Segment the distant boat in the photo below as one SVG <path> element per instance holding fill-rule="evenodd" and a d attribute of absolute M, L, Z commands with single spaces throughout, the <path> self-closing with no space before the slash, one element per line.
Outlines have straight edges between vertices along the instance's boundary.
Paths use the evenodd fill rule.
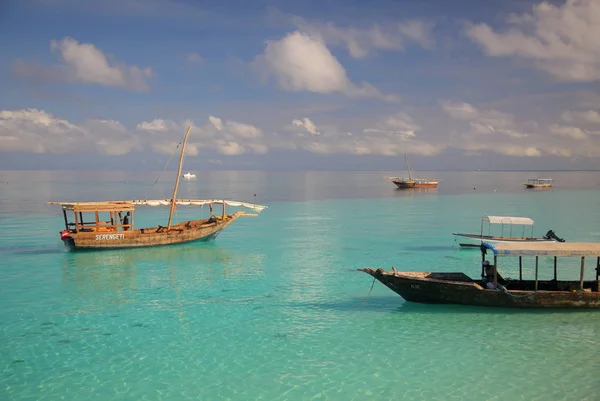
<path fill-rule="evenodd" d="M 184 178 L 189 180 L 193 178 L 196 178 L 196 175 L 194 174 L 192 174 L 188 172 L 189 173 L 184 174 L 183 176 Z"/>
<path fill-rule="evenodd" d="M 525 181 L 523 184 L 526 188 L 547 188 L 552 187 L 554 180 L 555 179 L 545 179 L 535 178 L 533 179 L 528 179 L 526 183 Z"/>
<path fill-rule="evenodd" d="M 421 178 L 412 178 L 411 173 L 410 167 L 407 156 L 405 153 L 405 159 L 407 167 L 408 175 L 408 179 L 401 177 L 391 177 L 392 181 L 397 187 L 402 189 L 413 188 L 436 188 L 438 185 L 438 181 Z"/>
<path fill-rule="evenodd" d="M 481 222 L 481 232 L 478 234 L 458 233 L 454 232 L 454 236 L 460 237 L 459 245 L 462 247 L 479 247 L 483 241 L 491 244 L 513 242 L 522 243 L 547 242 L 564 242 L 564 239 L 557 237 L 555 233 L 550 229 L 544 237 L 534 237 L 533 232 L 534 220 L 526 217 L 496 216 L 483 216 Z M 492 235 L 492 225 L 501 225 L 500 235 Z M 525 232 L 525 226 L 531 226 L 531 234 Z M 516 230 L 519 228 L 523 228 L 521 234 Z"/>

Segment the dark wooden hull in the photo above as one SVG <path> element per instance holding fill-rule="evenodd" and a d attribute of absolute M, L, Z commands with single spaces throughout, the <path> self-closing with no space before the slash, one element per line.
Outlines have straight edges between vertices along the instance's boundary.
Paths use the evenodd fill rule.
<path fill-rule="evenodd" d="M 220 217 L 215 221 L 209 221 L 209 219 L 187 221 L 172 226 L 167 232 L 166 227 L 145 228 L 128 231 L 108 231 L 102 232 L 94 231 L 74 233 L 70 233 L 62 240 L 70 250 L 82 250 L 113 249 L 156 246 L 176 244 L 194 241 L 207 241 L 216 238 L 221 231 L 244 213 L 239 212 L 232 215 L 226 215 L 224 219 Z"/>
<path fill-rule="evenodd" d="M 539 282 L 540 290 L 512 290 L 510 283 L 506 291 L 485 289 L 480 282 L 474 281 L 463 273 L 395 272 L 386 271 L 379 269 L 365 268 L 360 270 L 372 276 L 409 302 L 437 304 L 456 304 L 476 306 L 523 308 L 600 308 L 600 292 L 598 292 L 598 281 L 584 282 L 585 291 L 571 290 L 579 283 L 575 282 Z M 562 289 L 560 290 L 544 290 L 543 288 Z"/>
<path fill-rule="evenodd" d="M 425 183 L 406 182 L 404 181 L 393 181 L 396 186 L 401 189 L 418 188 L 437 188 L 438 184 L 437 182 Z"/>

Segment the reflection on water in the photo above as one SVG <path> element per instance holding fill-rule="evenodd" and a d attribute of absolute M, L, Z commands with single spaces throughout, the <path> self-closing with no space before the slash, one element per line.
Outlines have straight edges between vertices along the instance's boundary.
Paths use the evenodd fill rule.
<path fill-rule="evenodd" d="M 76 296 L 87 298 L 101 297 L 123 299 L 134 295 L 133 292 L 153 290 L 158 292 L 187 290 L 210 286 L 221 280 L 247 279 L 251 277 L 259 277 L 264 275 L 263 254 L 243 254 L 211 243 L 198 245 L 193 243 L 171 246 L 117 250 L 72 252 L 66 253 L 62 269 L 63 282 L 66 289 Z"/>
<path fill-rule="evenodd" d="M 437 195 L 439 192 L 438 188 L 395 188 L 395 195 L 400 196 L 404 196 L 411 197 L 409 196 L 431 195 Z"/>

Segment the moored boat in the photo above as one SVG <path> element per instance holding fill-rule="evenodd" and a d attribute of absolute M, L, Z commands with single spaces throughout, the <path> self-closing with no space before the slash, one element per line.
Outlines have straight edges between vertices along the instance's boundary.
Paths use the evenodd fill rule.
<path fill-rule="evenodd" d="M 536 237 L 533 235 L 534 225 L 534 220 L 527 217 L 499 216 L 493 216 L 483 216 L 481 220 L 481 229 L 480 234 L 452 232 L 454 236 L 459 237 L 459 245 L 462 247 L 476 247 L 480 246 L 482 242 L 494 243 L 511 242 L 527 243 L 544 242 L 564 242 L 564 239 L 557 236 L 553 230 L 549 230 L 544 236 Z M 495 226 L 500 226 L 500 233 L 492 228 Z M 531 231 L 526 233 L 526 227 L 531 227 Z"/>
<path fill-rule="evenodd" d="M 525 181 L 523 184 L 526 188 L 549 188 L 553 186 L 554 179 L 547 179 L 535 178 L 533 179 L 528 179 L 526 183 Z"/>
<path fill-rule="evenodd" d="M 482 263 L 481 279 L 474 279 L 461 272 L 398 272 L 394 267 L 390 272 L 383 269 L 366 268 L 358 269 L 372 276 L 409 302 L 440 304 L 454 304 L 478 306 L 526 308 L 600 308 L 599 276 L 600 272 L 600 243 L 587 243 L 581 242 L 565 243 L 552 242 L 548 243 L 502 243 L 494 244 L 484 243 L 480 246 L 484 260 L 488 249 L 494 254 L 493 265 L 486 260 Z M 580 274 L 577 280 L 557 280 L 557 257 L 570 257 L 580 259 Z M 519 268 L 519 279 L 503 278 L 497 269 L 499 260 L 512 258 L 518 258 Z M 539 258 L 553 257 L 554 275 L 552 280 L 539 280 Z M 523 279 L 523 260 L 526 256 L 535 258 L 534 279 Z M 584 280 L 586 257 L 596 257 L 595 280 Z"/>
<path fill-rule="evenodd" d="M 255 216 L 267 207 L 265 206 L 230 200 L 217 200 L 177 199 L 177 194 L 186 144 L 191 129 L 190 125 L 184 137 L 177 176 L 172 198 L 161 200 L 133 200 L 90 202 L 48 202 L 48 204 L 61 205 L 66 228 L 60 232 L 60 238 L 69 249 L 110 249 L 166 245 L 201 240 L 205 241 L 213 239 L 226 227 L 241 216 Z M 134 214 L 136 206 L 162 206 L 170 206 L 167 225 L 135 229 L 134 222 Z M 209 218 L 189 220 L 174 224 L 172 218 L 176 205 L 185 206 L 209 206 L 210 214 Z M 226 206 L 242 207 L 250 210 L 254 213 L 247 213 L 244 209 L 231 214 L 226 213 Z M 213 204 L 222 204 L 222 215 L 214 215 Z"/>
<path fill-rule="evenodd" d="M 405 159 L 407 167 L 408 178 L 400 177 L 389 177 L 392 181 L 399 189 L 420 188 L 437 188 L 438 184 L 438 180 L 432 180 L 424 178 L 412 178 L 410 167 L 407 156 L 405 153 Z"/>

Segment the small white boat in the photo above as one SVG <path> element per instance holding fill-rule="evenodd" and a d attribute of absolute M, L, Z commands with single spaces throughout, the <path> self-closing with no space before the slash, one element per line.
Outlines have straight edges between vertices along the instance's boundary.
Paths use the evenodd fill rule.
<path fill-rule="evenodd" d="M 479 247 L 483 241 L 491 244 L 500 243 L 508 243 L 557 242 L 564 242 L 564 239 L 558 237 L 551 229 L 542 237 L 533 237 L 533 231 L 534 221 L 526 217 L 496 216 L 483 216 L 481 222 L 481 231 L 479 234 L 457 233 L 453 233 L 454 236 L 460 237 L 459 245 L 463 247 Z M 492 230 L 492 225 L 501 225 L 500 235 L 493 235 Z M 524 230 L 529 226 L 531 227 L 531 234 L 527 235 Z M 523 229 L 519 234 L 519 225 Z M 487 225 L 487 235 L 484 229 Z M 513 226 L 518 226 L 514 229 Z"/>
<path fill-rule="evenodd" d="M 189 173 L 184 174 L 183 177 L 188 180 L 193 179 L 191 178 L 196 178 L 196 175 L 194 174 L 192 174 L 188 172 Z"/>

